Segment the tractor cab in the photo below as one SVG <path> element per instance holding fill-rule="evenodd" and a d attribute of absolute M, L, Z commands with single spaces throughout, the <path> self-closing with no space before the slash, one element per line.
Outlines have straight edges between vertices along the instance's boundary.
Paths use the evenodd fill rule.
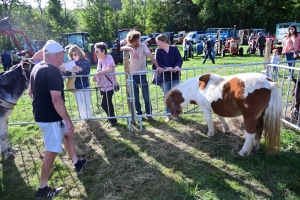
<path fill-rule="evenodd" d="M 88 45 L 87 47 L 88 41 L 89 33 L 85 32 L 76 32 L 74 33 L 64 33 L 62 38 L 60 38 L 60 43 L 61 41 L 64 45 L 65 46 L 72 45 L 76 45 L 80 47 L 83 51 L 87 51 L 88 49 Z"/>
<path fill-rule="evenodd" d="M 35 52 L 36 52 L 43 48 L 45 44 L 45 41 L 43 40 L 30 40 L 31 45 Z M 29 48 L 29 46 L 26 41 L 23 41 L 22 44 L 24 50 L 28 50 Z"/>
<path fill-rule="evenodd" d="M 64 33 L 59 39 L 60 43 L 62 43 L 64 47 L 64 48 L 68 50 L 72 45 L 76 45 L 82 49 L 85 53 L 85 57 L 89 60 L 90 60 L 91 64 L 95 64 L 97 61 L 97 57 L 94 52 L 94 49 L 93 44 L 89 44 L 88 41 L 89 33 L 85 32 L 76 32 L 72 33 Z"/>
<path fill-rule="evenodd" d="M 119 63 L 121 63 L 123 60 L 123 52 L 120 51 L 121 46 L 123 46 L 127 44 L 126 38 L 128 33 L 129 33 L 130 29 L 119 29 L 121 30 L 117 30 L 113 35 L 112 33 L 113 38 L 116 38 L 115 42 L 116 42 L 111 49 L 110 55 L 112 56 L 116 64 Z"/>

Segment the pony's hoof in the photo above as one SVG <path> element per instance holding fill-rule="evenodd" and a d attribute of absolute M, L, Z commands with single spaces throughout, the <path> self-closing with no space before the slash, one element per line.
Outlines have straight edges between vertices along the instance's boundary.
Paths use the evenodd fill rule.
<path fill-rule="evenodd" d="M 208 137 L 212 137 L 214 134 L 215 133 L 212 133 L 208 132 L 207 135 Z"/>
<path fill-rule="evenodd" d="M 179 117 L 176 117 L 172 116 L 172 120 L 177 121 L 179 120 Z"/>
<path fill-rule="evenodd" d="M 246 151 L 241 150 L 239 153 L 240 156 L 245 157 L 243 156 L 247 156 L 251 153 Z"/>
<path fill-rule="evenodd" d="M 259 145 L 253 145 L 252 150 L 258 151 L 257 150 L 259 149 Z"/>
<path fill-rule="evenodd" d="M 228 135 L 232 133 L 230 131 L 226 131 L 225 134 Z"/>

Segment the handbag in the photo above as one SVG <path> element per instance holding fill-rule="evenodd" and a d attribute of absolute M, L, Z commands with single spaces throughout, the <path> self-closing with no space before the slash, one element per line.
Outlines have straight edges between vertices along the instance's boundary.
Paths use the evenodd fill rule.
<path fill-rule="evenodd" d="M 294 51 L 294 53 L 293 57 L 296 59 L 300 59 L 300 51 L 298 50 L 299 51 Z M 293 51 L 294 49 L 294 44 L 292 40 Z"/>
<path fill-rule="evenodd" d="M 296 59 L 300 59 L 300 51 L 295 51 L 294 54 L 294 58 Z"/>
<path fill-rule="evenodd" d="M 76 78 L 67 78 L 67 80 L 66 84 L 67 90 L 73 91 L 74 89 L 75 91 L 74 81 L 75 83 Z M 75 76 L 77 75 L 73 72 L 71 72 L 71 76 Z"/>
<path fill-rule="evenodd" d="M 153 73 L 152 79 L 152 83 L 157 85 L 161 85 L 162 84 L 164 80 L 163 79 L 163 73 L 159 73 L 155 72 L 156 73 Z"/>
<path fill-rule="evenodd" d="M 162 84 L 164 80 L 164 76 L 163 73 L 154 72 L 152 76 L 152 80 L 151 82 L 156 85 L 160 85 Z M 153 63 L 152 66 L 152 70 L 156 70 L 156 67 Z"/>
<path fill-rule="evenodd" d="M 120 87 L 118 83 L 115 85 L 114 85 L 110 79 L 105 75 L 105 76 L 113 86 L 114 87 L 114 91 L 117 92 L 120 90 Z M 102 62 L 101 64 L 101 72 L 102 70 Z"/>
<path fill-rule="evenodd" d="M 121 89 L 120 88 L 119 84 L 114 85 L 110 79 L 105 75 L 106 78 L 110 81 L 114 88 L 114 91 L 117 92 Z"/>

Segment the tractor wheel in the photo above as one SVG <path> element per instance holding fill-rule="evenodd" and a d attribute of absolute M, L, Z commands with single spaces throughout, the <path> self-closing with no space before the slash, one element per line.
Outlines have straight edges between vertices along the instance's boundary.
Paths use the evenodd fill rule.
<path fill-rule="evenodd" d="M 225 57 L 225 50 L 223 49 L 221 49 L 221 57 Z"/>
<path fill-rule="evenodd" d="M 243 56 L 244 51 L 243 47 L 240 47 L 239 50 L 238 54 L 239 56 Z"/>

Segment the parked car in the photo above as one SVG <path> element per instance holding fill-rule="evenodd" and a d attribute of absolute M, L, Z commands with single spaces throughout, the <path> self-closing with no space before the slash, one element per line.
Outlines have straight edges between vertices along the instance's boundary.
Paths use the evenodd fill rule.
<path fill-rule="evenodd" d="M 175 34 L 173 40 L 174 44 L 178 44 L 182 43 L 184 38 L 187 34 L 185 31 L 179 31 L 178 34 Z"/>
<path fill-rule="evenodd" d="M 142 42 L 146 42 L 144 41 L 150 37 L 148 36 L 141 36 L 140 41 L 140 42 L 144 43 Z"/>
<path fill-rule="evenodd" d="M 187 39 L 188 41 L 192 41 L 193 43 L 194 44 L 202 40 L 206 37 L 205 31 L 190 31 L 186 36 L 184 39 Z"/>
<path fill-rule="evenodd" d="M 170 44 L 173 44 L 174 42 L 173 38 L 174 40 L 174 32 L 163 32 L 162 34 L 166 35 L 168 38 L 168 42 L 169 40 Z"/>
<path fill-rule="evenodd" d="M 146 39 L 145 42 L 146 42 L 150 45 L 156 45 L 156 41 L 155 38 L 161 33 L 152 33 L 148 36 L 150 37 Z"/>

